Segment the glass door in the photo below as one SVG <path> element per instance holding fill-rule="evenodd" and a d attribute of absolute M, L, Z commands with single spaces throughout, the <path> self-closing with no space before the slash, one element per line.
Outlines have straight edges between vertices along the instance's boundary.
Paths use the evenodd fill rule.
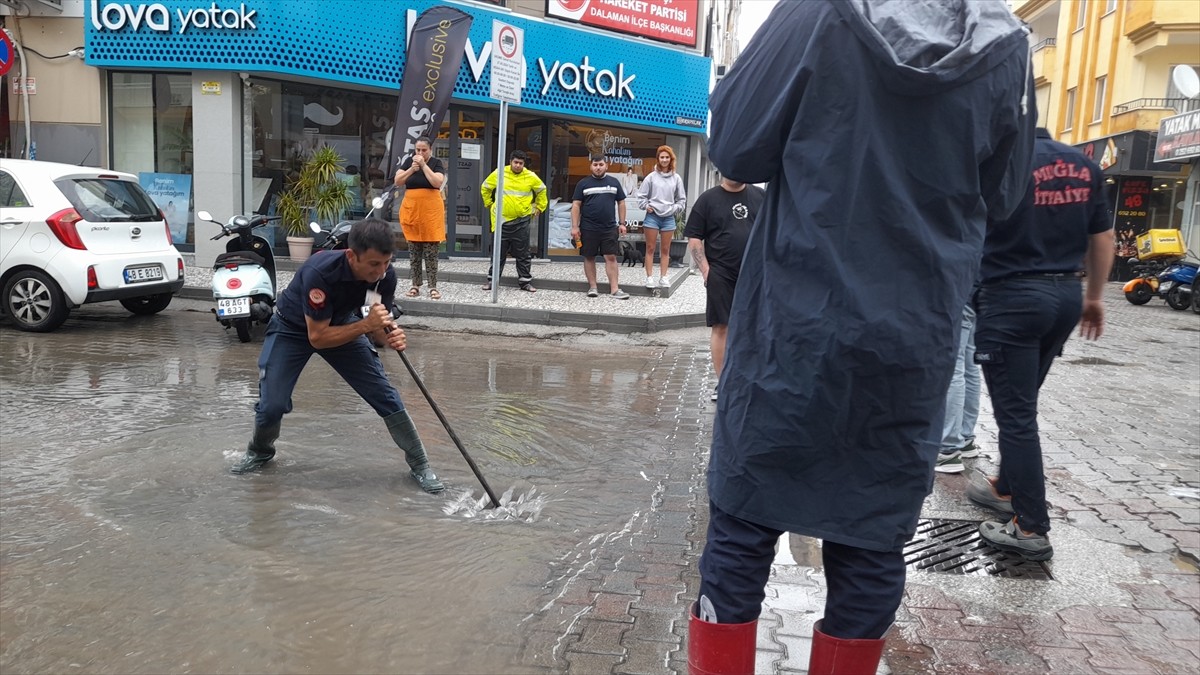
<path fill-rule="evenodd" d="M 456 136 L 457 143 L 452 145 L 447 163 L 449 196 L 447 210 L 453 214 L 448 216 L 447 252 L 451 255 L 483 256 L 490 242 L 490 229 L 485 225 L 490 222 L 483 204 L 480 188 L 486 178 L 496 167 L 487 161 L 495 152 L 490 147 L 491 112 L 451 107 L 449 135 Z"/>
<path fill-rule="evenodd" d="M 513 144 L 509 147 L 508 152 L 519 149 L 525 151 L 528 155 L 527 168 L 534 171 L 548 186 L 553 178 L 548 174 L 553 170 L 549 161 L 548 147 L 549 137 L 547 119 L 531 118 L 524 116 L 513 116 L 516 121 L 514 125 Z M 533 221 L 530 228 L 530 247 L 534 258 L 546 258 L 546 229 L 544 225 L 548 219 L 548 214 L 542 214 L 539 218 Z"/>

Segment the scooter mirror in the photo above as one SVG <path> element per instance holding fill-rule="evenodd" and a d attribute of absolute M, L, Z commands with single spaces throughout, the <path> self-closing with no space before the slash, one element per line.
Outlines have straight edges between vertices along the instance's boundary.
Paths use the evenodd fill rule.
<path fill-rule="evenodd" d="M 384 200 L 380 197 L 375 197 L 372 201 L 372 205 L 374 209 L 382 208 L 384 204 Z"/>
<path fill-rule="evenodd" d="M 309 226 L 311 231 L 315 234 L 319 234 L 322 231 L 318 223 L 314 222 L 310 222 Z"/>
<path fill-rule="evenodd" d="M 199 219 L 207 221 L 213 221 L 212 217 L 210 213 L 204 210 L 196 212 L 196 215 Z"/>

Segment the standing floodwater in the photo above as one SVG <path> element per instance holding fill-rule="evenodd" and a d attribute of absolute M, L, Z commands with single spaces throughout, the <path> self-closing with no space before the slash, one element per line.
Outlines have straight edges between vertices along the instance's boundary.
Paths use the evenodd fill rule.
<path fill-rule="evenodd" d="M 228 457 L 243 447 L 252 423 L 259 343 L 242 344 L 212 328 L 210 316 L 183 311 L 142 318 L 95 305 L 54 334 L 36 335 L 0 328 L 0 495 L 0 563 L 2 567 L 0 670 L 7 672 L 312 672 L 546 672 L 529 664 L 526 629 L 567 581 L 584 575 L 596 542 L 627 534 L 632 522 L 655 506 L 659 467 L 671 443 L 657 430 L 656 408 L 665 391 L 659 368 L 665 348 L 599 349 L 532 340 L 412 332 L 409 357 L 503 503 L 497 512 L 487 508 L 481 487 L 393 353 L 382 357 L 417 425 L 447 491 L 437 497 L 420 492 L 380 419 L 318 358 L 300 379 L 273 464 L 257 475 L 231 476 Z"/>

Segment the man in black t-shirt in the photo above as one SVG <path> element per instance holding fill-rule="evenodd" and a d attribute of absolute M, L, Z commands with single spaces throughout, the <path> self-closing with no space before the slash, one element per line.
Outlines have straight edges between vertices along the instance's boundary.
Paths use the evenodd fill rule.
<path fill-rule="evenodd" d="M 1099 166 L 1073 147 L 1052 140 L 1047 130 L 1039 128 L 1035 134 L 1033 175 L 1024 201 L 1006 222 L 988 223 L 980 273 L 981 285 L 976 297 L 977 322 L 975 362 L 981 364 L 999 431 L 1000 468 L 998 478 L 988 479 L 973 471 L 966 492 L 968 499 L 1002 513 L 1005 520 L 984 522 L 978 527 L 981 538 L 993 546 L 1032 560 L 1048 560 L 1054 553 L 1047 535 L 1050 528 L 1037 419 L 1038 392 L 1051 367 L 1077 324 L 1084 339 L 1099 339 L 1104 327 L 1103 289 L 1113 260 L 1114 235 L 1106 201 L 1104 177 Z M 1086 289 L 1081 289 L 1081 271 L 1086 271 Z"/>
<path fill-rule="evenodd" d="M 719 381 L 723 365 L 728 324 L 736 284 L 749 234 L 765 196 L 765 191 L 758 187 L 722 178 L 720 185 L 703 192 L 694 205 L 684 230 L 692 257 L 704 278 L 707 296 L 706 323 L 711 328 L 710 345 L 715 372 Z M 717 391 L 713 390 L 712 400 L 717 400 Z"/>
<path fill-rule="evenodd" d="M 589 286 L 588 297 L 598 297 L 595 257 L 598 253 L 603 256 L 612 298 L 623 300 L 631 297 L 619 288 L 619 269 L 616 258 L 619 238 L 626 230 L 626 195 L 620 183 L 613 177 L 607 175 L 607 161 L 603 155 L 592 155 L 591 160 L 591 175 L 584 178 L 577 184 L 572 199 L 571 220 L 572 224 L 571 233 L 574 240 L 581 241 L 581 254 L 584 258 L 584 270 Z"/>

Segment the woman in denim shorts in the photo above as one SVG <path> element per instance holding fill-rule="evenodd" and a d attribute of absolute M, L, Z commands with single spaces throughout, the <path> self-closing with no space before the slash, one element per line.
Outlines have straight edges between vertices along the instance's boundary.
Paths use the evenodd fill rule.
<path fill-rule="evenodd" d="M 646 211 L 643 226 L 646 248 L 645 264 L 647 288 L 668 287 L 668 273 L 670 246 L 676 226 L 676 215 L 682 213 L 686 205 L 686 195 L 682 179 L 676 172 L 676 157 L 672 148 L 663 144 L 656 151 L 656 169 L 645 178 L 635 194 L 639 208 Z M 654 252 L 657 243 L 659 249 L 661 274 L 657 279 L 654 275 Z"/>

